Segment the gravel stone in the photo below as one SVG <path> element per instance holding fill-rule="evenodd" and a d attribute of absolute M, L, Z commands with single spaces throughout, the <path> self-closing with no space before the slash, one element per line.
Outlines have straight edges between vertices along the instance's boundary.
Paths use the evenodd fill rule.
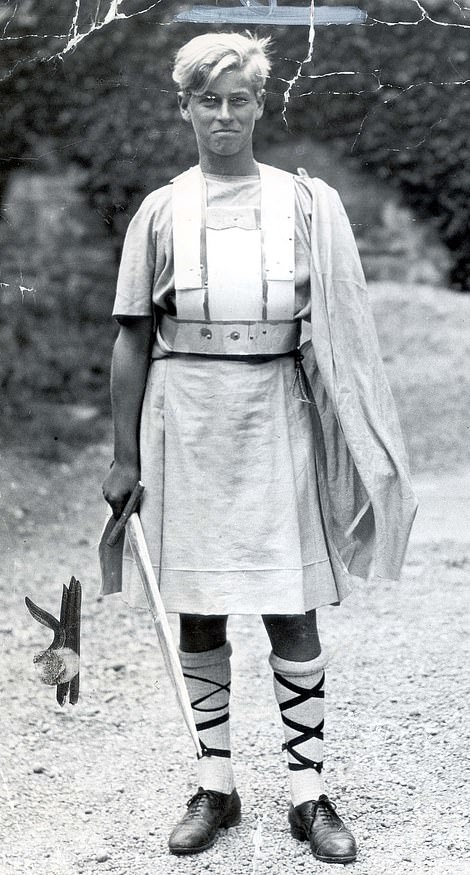
<path fill-rule="evenodd" d="M 201 875 L 298 875 L 299 871 L 333 875 L 329 866 L 313 860 L 307 843 L 294 842 L 287 827 L 288 773 L 280 747 L 282 734 L 268 662 L 269 646 L 260 618 L 231 617 L 228 629 L 233 648 L 233 757 L 243 816 L 240 826 L 223 832 L 210 850 L 185 860 L 170 856 L 166 840 L 196 786 L 196 762 L 188 735 L 180 717 L 149 615 L 128 611 L 115 596 L 96 601 L 99 583 L 95 547 L 106 510 L 93 496 L 106 467 L 110 447 L 98 445 L 77 456 L 67 477 L 57 468 L 8 463 L 5 470 L 21 471 L 22 489 L 47 488 L 27 553 L 15 528 L 2 552 L 2 625 L 9 630 L 10 652 L 2 649 L 2 680 L 8 705 L 2 717 L 0 805 L 2 824 L 0 875 L 96 875 L 98 862 L 107 875 Z M 468 733 L 465 717 L 462 667 L 470 662 L 470 638 L 458 618 L 467 616 L 468 584 L 454 564 L 470 545 L 446 544 L 446 564 L 431 540 L 411 545 L 401 583 L 365 582 L 340 607 L 319 611 L 322 638 L 329 655 L 325 732 L 325 777 L 328 792 L 359 841 L 359 858 L 352 870 L 357 875 L 467 875 L 469 854 L 465 796 L 470 782 L 463 746 Z M 59 610 L 61 587 L 74 572 L 84 587 L 80 700 L 76 706 L 57 706 L 54 689 L 38 684 L 31 669 L 33 655 L 42 647 L 42 630 L 24 617 L 24 595 L 53 612 Z M 261 820 L 263 839 L 259 858 L 255 859 L 253 836 Z M 130 663 L 138 669 L 133 674 L 112 668 Z M 43 773 L 57 775 L 54 781 L 32 780 Z M 169 617 L 176 637 L 177 618 Z M 137 641 L 141 657 L 131 653 Z M 76 543 L 83 536 L 91 546 Z M 55 555 L 59 539 L 61 560 Z M 8 696 L 10 685 L 18 699 Z"/>

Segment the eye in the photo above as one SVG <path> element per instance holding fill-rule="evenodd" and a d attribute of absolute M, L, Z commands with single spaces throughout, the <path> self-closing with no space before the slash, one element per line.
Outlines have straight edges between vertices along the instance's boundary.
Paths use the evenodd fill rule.
<path fill-rule="evenodd" d="M 248 98 L 241 96 L 234 96 L 236 97 L 232 97 L 230 102 L 234 105 L 244 105 L 248 103 Z"/>
<path fill-rule="evenodd" d="M 216 96 L 214 95 L 208 94 L 204 94 L 199 98 L 199 102 L 203 105 L 207 106 L 211 106 L 215 105 L 216 101 Z"/>

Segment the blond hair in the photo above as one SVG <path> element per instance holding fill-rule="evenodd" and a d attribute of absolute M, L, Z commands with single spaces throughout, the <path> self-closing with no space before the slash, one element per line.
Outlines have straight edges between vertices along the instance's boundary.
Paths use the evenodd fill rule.
<path fill-rule="evenodd" d="M 245 71 L 251 79 L 256 92 L 262 90 L 271 67 L 271 63 L 267 54 L 270 38 L 259 38 L 250 34 L 244 35 L 237 33 L 209 33 L 195 37 L 181 47 L 176 56 L 173 73 L 173 78 L 181 92 L 201 94 L 208 90 L 211 84 L 221 73 L 234 69 Z"/>

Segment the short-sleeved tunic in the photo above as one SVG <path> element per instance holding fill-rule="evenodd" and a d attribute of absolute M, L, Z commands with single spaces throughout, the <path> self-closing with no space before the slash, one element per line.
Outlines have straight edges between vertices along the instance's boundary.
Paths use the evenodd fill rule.
<path fill-rule="evenodd" d="M 213 614 L 246 613 L 294 614 L 340 601 L 332 571 L 319 502 L 315 464 L 314 432 L 309 407 L 294 389 L 294 356 L 229 358 L 167 353 L 156 345 L 150 367 L 141 416 L 141 475 L 145 488 L 140 515 L 165 607 L 170 612 Z M 130 224 L 123 251 L 114 310 L 115 316 L 155 316 L 156 324 L 163 311 L 176 316 L 170 185 L 148 196 Z M 295 281 L 295 320 L 310 319 L 310 197 L 301 184 L 296 183 Z M 226 178 L 206 175 L 207 205 L 236 216 L 237 204 L 254 207 L 253 216 L 259 213 L 260 179 L 256 176 Z M 127 550 L 123 570 L 125 596 L 132 605 L 144 604 L 139 577 Z"/>

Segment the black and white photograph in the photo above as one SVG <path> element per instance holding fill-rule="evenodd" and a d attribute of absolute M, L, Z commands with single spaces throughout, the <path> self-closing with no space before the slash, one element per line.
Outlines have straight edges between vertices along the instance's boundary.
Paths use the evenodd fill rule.
<path fill-rule="evenodd" d="M 0 875 L 300 875 L 343 870 L 365 875 L 466 875 L 470 858 L 469 808 L 470 352 L 470 3 L 465 0 L 223 0 L 0 0 L 0 825 Z"/>

